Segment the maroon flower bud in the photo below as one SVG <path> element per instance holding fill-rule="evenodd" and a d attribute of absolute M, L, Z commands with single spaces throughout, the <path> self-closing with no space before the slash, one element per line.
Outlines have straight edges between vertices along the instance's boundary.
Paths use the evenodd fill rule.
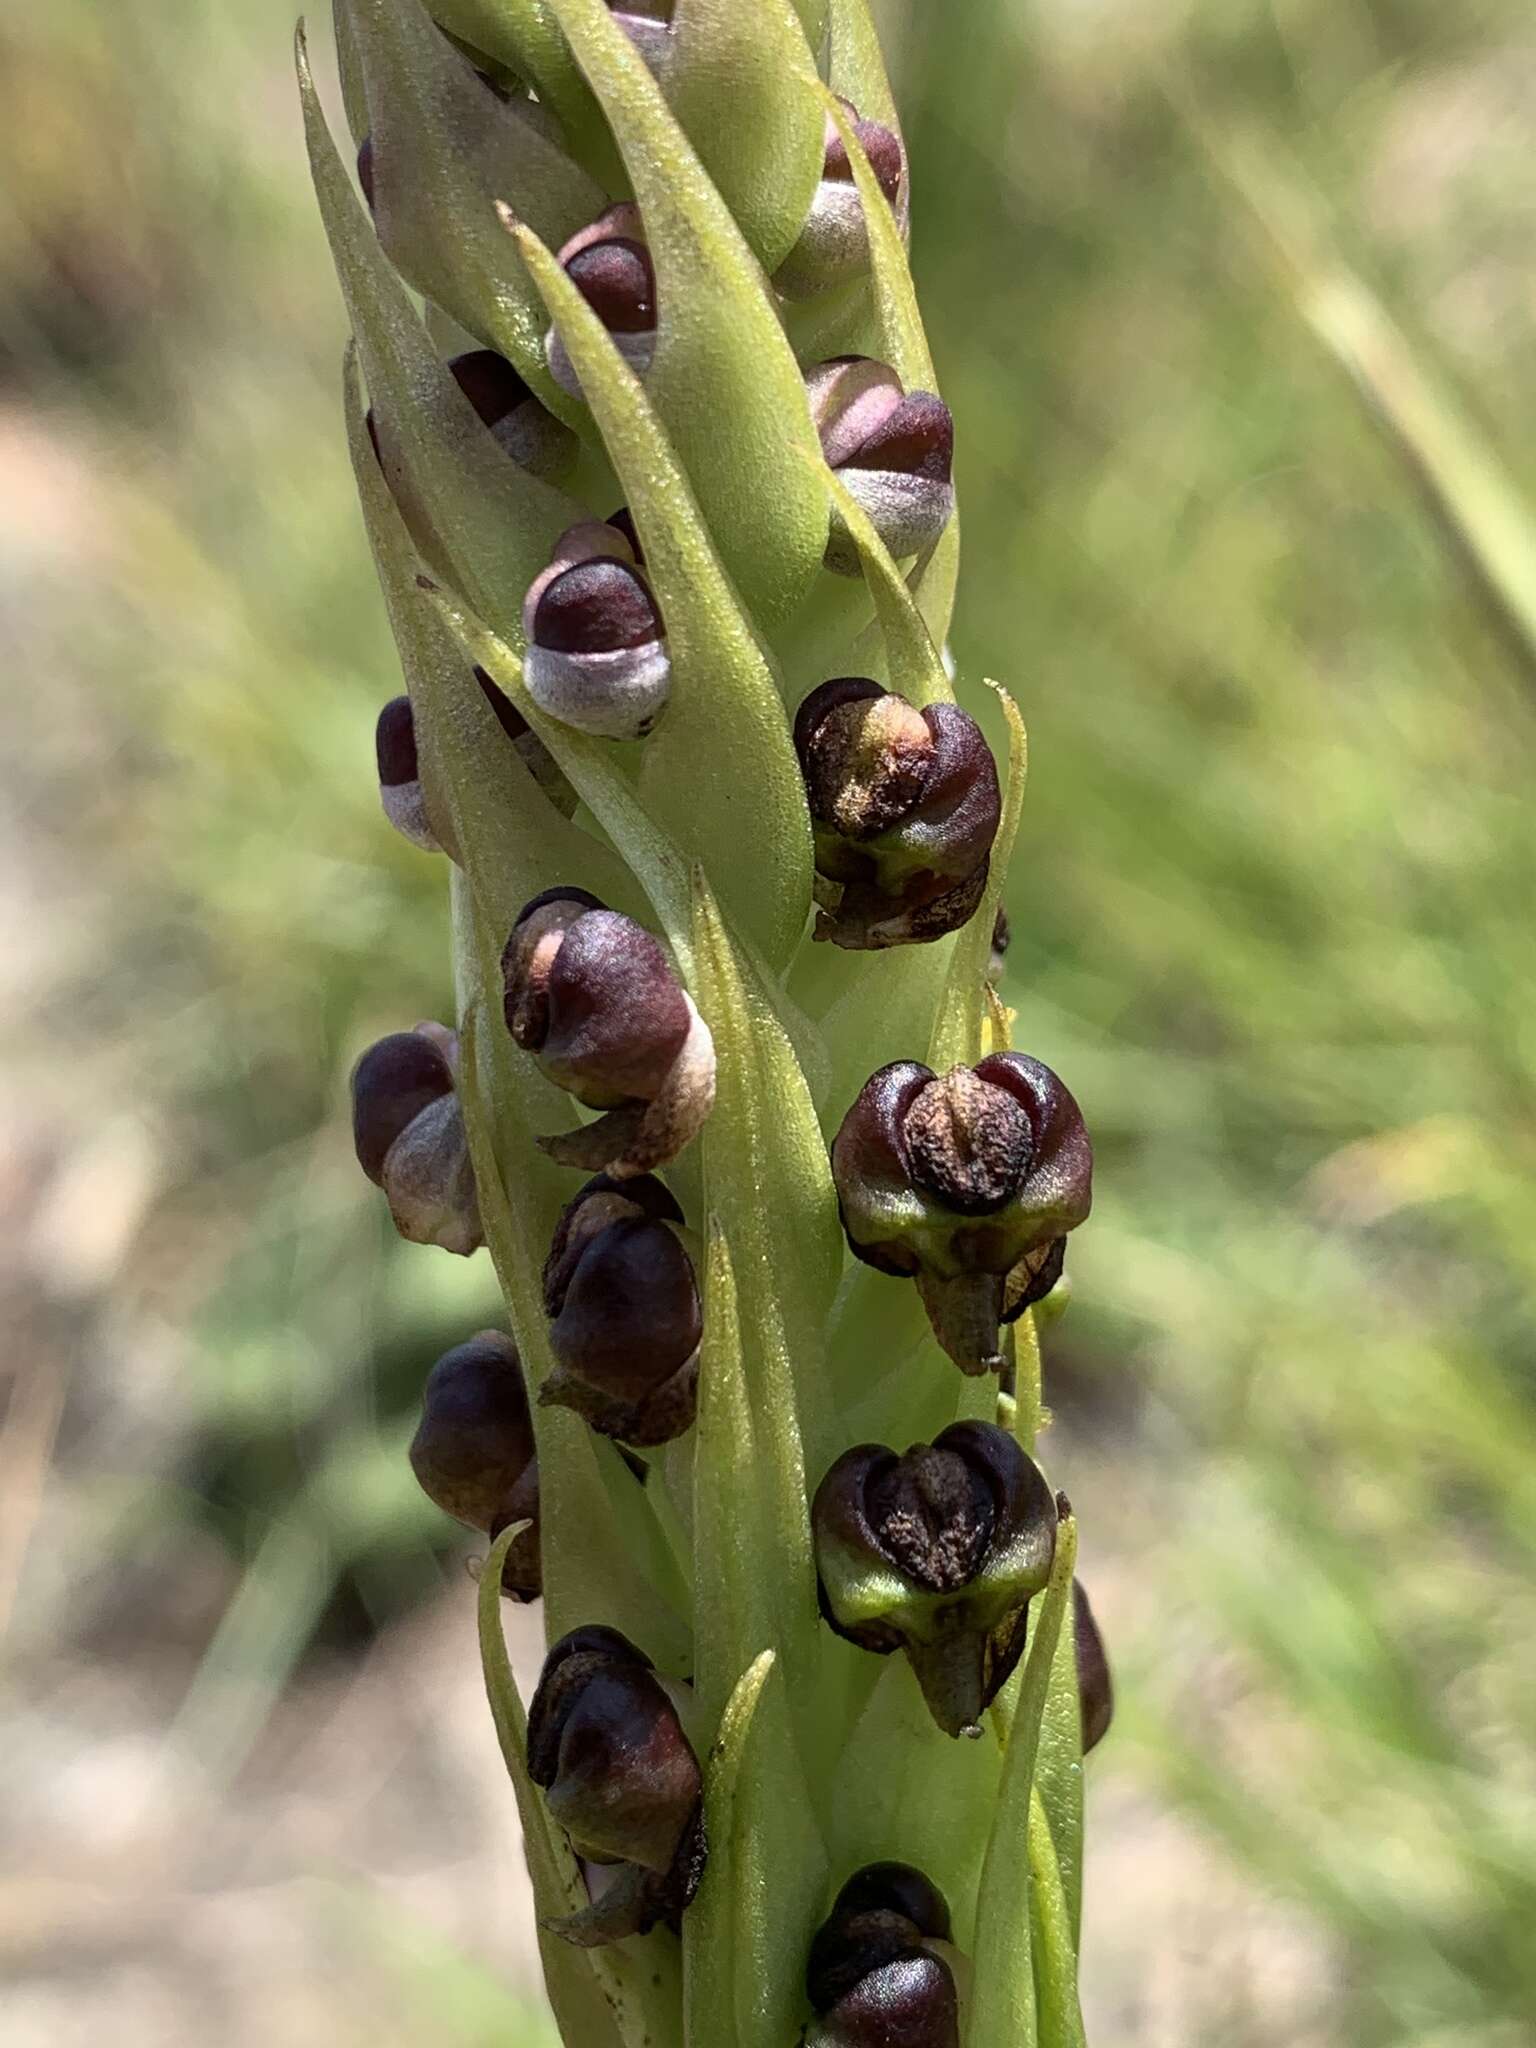
<path fill-rule="evenodd" d="M 1113 1716 L 1114 1698 L 1112 1677 L 1104 1643 L 1085 1590 L 1080 1581 L 1073 1579 L 1075 1658 L 1081 1708 L 1082 1750 L 1085 1756 L 1107 1735 Z"/>
<path fill-rule="evenodd" d="M 941 1079 L 917 1062 L 894 1062 L 875 1073 L 849 1111 L 832 1146 L 832 1164 L 846 1235 L 857 1257 L 883 1271 L 915 1278 L 939 1344 L 969 1374 L 999 1370 L 998 1327 L 1048 1290 L 1060 1273 L 1055 1243 L 1087 1217 L 1091 1202 L 1092 1151 L 1078 1106 L 1058 1077 L 1040 1061 L 1012 1052 L 988 1056 L 973 1068 L 956 1067 Z"/>
<path fill-rule="evenodd" d="M 358 181 L 367 205 L 371 212 L 375 205 L 375 186 L 373 160 L 374 148 L 371 134 L 365 136 L 358 149 L 356 163 Z"/>
<path fill-rule="evenodd" d="M 617 1180 L 603 1174 L 588 1183 L 562 1215 L 545 1268 L 544 1291 L 557 1367 L 540 1388 L 540 1402 L 571 1407 L 601 1433 L 632 1445 L 653 1445 L 682 1436 L 694 1421 L 702 1314 L 693 1262 L 678 1231 L 683 1215 L 669 1191 L 650 1175 Z"/>
<path fill-rule="evenodd" d="M 657 941 L 633 920 L 608 910 L 584 890 L 557 887 L 531 900 L 515 923 L 502 957 L 505 1019 L 515 1044 L 536 1056 L 547 1077 L 589 1106 L 606 1112 L 596 1123 L 541 1142 L 542 1149 L 559 1162 L 627 1177 L 667 1164 L 697 1134 L 714 1101 L 715 1064 L 712 1038 Z"/>
<path fill-rule="evenodd" d="M 819 2021 L 806 2035 L 805 2048 L 959 2048 L 959 2003 L 953 1971 L 949 1912 L 943 1897 L 920 1872 L 900 1864 L 871 1865 L 850 1879 L 814 1940 L 806 1973 L 806 1992 Z"/>
<path fill-rule="evenodd" d="M 510 1522 L 528 1520 L 535 1524 L 512 1543 L 503 1573 L 503 1589 L 523 1600 L 537 1598 L 541 1586 L 537 1522 L 537 1472 L 533 1433 L 519 1355 L 509 1336 L 488 1329 L 438 1358 L 425 1385 L 422 1416 L 409 1450 L 411 1467 L 424 1492 L 446 1513 L 493 1538 Z"/>
<path fill-rule="evenodd" d="M 824 132 L 824 156 L 821 176 L 799 238 L 774 275 L 773 284 L 785 297 L 800 300 L 849 281 L 867 269 L 869 258 L 868 232 L 850 158 L 837 123 L 827 116 Z M 851 102 L 842 103 L 887 202 L 901 215 L 905 157 L 900 137 L 882 123 L 859 118 Z"/>
<path fill-rule="evenodd" d="M 524 598 L 524 680 L 536 703 L 552 717 L 581 731 L 616 739 L 639 739 L 651 730 L 671 694 L 671 666 L 662 622 L 647 582 L 633 558 L 625 533 L 613 526 L 590 522 L 571 527 L 558 541 L 551 563 L 535 578 Z"/>
<path fill-rule="evenodd" d="M 420 849 L 436 853 L 443 848 L 429 820 L 419 769 L 413 710 L 409 697 L 402 695 L 390 700 L 381 711 L 376 725 L 375 746 L 382 805 L 387 818 L 405 838 Z"/>
<path fill-rule="evenodd" d="M 574 1631 L 552 1646 L 530 1708 L 527 1732 L 528 1774 L 545 1792 L 550 1813 L 565 1828 L 576 1856 L 596 1866 L 617 1866 L 586 1911 L 551 1924 L 552 1931 L 581 1946 L 600 1946 L 666 1921 L 675 1927 L 698 1887 L 704 1864 L 701 1773 L 672 1700 L 643 1653 L 616 1630 L 591 1625 Z"/>
<path fill-rule="evenodd" d="M 455 356 L 447 366 L 477 414 L 506 453 L 527 470 L 546 479 L 566 475 L 576 458 L 576 435 L 542 405 L 510 362 L 493 350 L 477 349 Z"/>
<path fill-rule="evenodd" d="M 435 1244 L 466 1256 L 483 1243 L 476 1191 L 460 1105 L 454 1087 L 455 1035 L 442 1027 L 433 1024 L 384 1038 L 361 1057 L 352 1076 L 354 1145 L 362 1168 L 386 1193 L 397 1230 L 410 1241 Z"/>
<path fill-rule="evenodd" d="M 874 359 L 850 356 L 832 359 L 813 370 L 805 380 L 825 459 L 869 518 L 891 555 L 899 560 L 927 549 L 939 539 L 955 508 L 952 480 L 953 424 L 949 409 L 935 394 L 919 391 L 904 395 L 896 372 Z M 860 574 L 859 551 L 835 513 L 825 562 L 835 573 Z"/>
<path fill-rule="evenodd" d="M 815 936 L 847 948 L 867 950 L 931 940 L 959 928 L 973 915 L 985 891 L 991 848 L 1000 821 L 1001 801 L 995 763 L 976 722 L 956 705 L 940 703 L 918 712 L 902 697 L 867 678 L 851 677 L 825 682 L 803 701 L 793 727 L 813 824 L 816 867 L 836 908 L 824 904 Z"/>
<path fill-rule="evenodd" d="M 950 1736 L 980 1734 L 980 1718 L 1016 1665 L 1025 1644 L 1028 1604 L 1050 1577 L 1058 1510 L 1049 1486 L 1011 1434 L 992 1424 L 965 1421 L 900 1457 L 882 1446 L 856 1446 L 833 1464 L 816 1492 L 812 1514 L 822 1612 L 836 1633 L 878 1655 L 904 1650 L 938 1725 Z"/>
<path fill-rule="evenodd" d="M 655 277 L 638 207 L 629 201 L 609 207 L 599 218 L 570 238 L 557 253 L 560 264 L 604 325 L 630 368 L 643 377 L 654 355 L 657 317 Z M 559 332 L 553 326 L 546 337 L 545 354 L 552 377 L 571 396 L 582 397 L 579 379 Z"/>

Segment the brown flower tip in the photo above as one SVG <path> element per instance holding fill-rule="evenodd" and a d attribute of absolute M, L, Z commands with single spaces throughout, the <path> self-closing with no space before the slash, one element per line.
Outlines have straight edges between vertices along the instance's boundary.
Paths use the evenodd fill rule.
<path fill-rule="evenodd" d="M 540 1390 L 541 1402 L 571 1407 L 601 1433 L 632 1445 L 647 1446 L 673 1440 L 692 1426 L 695 1410 L 702 1313 L 694 1265 L 679 1233 L 682 1213 L 664 1184 L 647 1175 L 621 1180 L 602 1174 L 588 1183 L 562 1215 L 544 1271 L 545 1304 L 557 1366 Z"/>
<path fill-rule="evenodd" d="M 865 357 L 842 357 L 826 361 L 807 375 L 807 390 L 825 459 L 864 511 L 892 556 L 900 561 L 934 545 L 955 509 L 952 479 L 953 423 L 948 407 L 934 393 L 904 393 L 897 373 L 884 363 Z M 840 520 L 834 515 L 826 565 L 841 575 L 862 573 L 857 547 Z"/>
<path fill-rule="evenodd" d="M 376 1043 L 360 1060 L 352 1076 L 354 1146 L 363 1171 L 386 1192 L 395 1226 L 409 1242 L 432 1243 L 466 1256 L 483 1243 L 475 1184 L 453 1074 L 456 1041 L 452 1033 L 435 1026 L 392 1035 Z"/>
<path fill-rule="evenodd" d="M 826 888 L 816 936 L 853 950 L 929 941 L 961 927 L 974 914 L 986 887 L 991 849 L 1002 814 L 996 765 L 975 720 L 954 704 L 935 704 L 921 711 L 867 677 L 846 677 L 823 684 L 804 699 L 793 727 L 812 819 L 817 872 Z"/>
<path fill-rule="evenodd" d="M 1025 1643 L 1028 1603 L 1048 1580 L 1056 1542 L 1057 1502 L 1039 1471 L 1008 1432 L 988 1423 L 954 1424 L 930 1445 L 916 1445 L 902 1457 L 881 1446 L 857 1446 L 833 1464 L 816 1493 L 812 1514 L 822 1611 L 835 1632 L 878 1655 L 904 1650 L 939 1726 L 949 1735 L 978 1734 L 981 1716 L 1016 1665 Z"/>
<path fill-rule="evenodd" d="M 583 890 L 557 887 L 531 900 L 517 920 L 503 954 L 504 1011 L 509 1031 L 517 1045 L 537 1057 L 547 1077 L 589 1106 L 606 1112 L 596 1123 L 540 1143 L 560 1163 L 628 1177 L 667 1164 L 696 1135 L 713 1104 L 715 1067 L 712 1038 L 656 940 L 633 920 L 608 910 Z"/>
<path fill-rule="evenodd" d="M 431 824 L 419 772 L 414 716 L 409 696 L 401 695 L 389 701 L 379 713 L 375 734 L 375 747 L 382 807 L 388 820 L 412 845 L 429 852 L 442 851 L 442 844 Z"/>
<path fill-rule="evenodd" d="M 639 210 L 631 201 L 612 206 L 566 242 L 557 253 L 560 264 L 609 333 L 630 368 L 643 377 L 655 350 L 657 315 L 655 276 Z M 544 349 L 550 373 L 561 387 L 574 397 L 583 396 L 578 375 L 557 329 L 550 328 Z"/>
<path fill-rule="evenodd" d="M 532 583 L 524 599 L 524 680 L 535 702 L 552 717 L 583 732 L 614 739 L 640 739 L 654 727 L 671 693 L 671 667 L 662 619 L 626 534 L 619 526 L 585 521 L 562 534 L 549 564 Z"/>
<path fill-rule="evenodd" d="M 901 1864 L 879 1864 L 857 1872 L 844 1887 L 813 1943 L 806 1971 L 806 1992 L 819 2023 L 807 2034 L 806 2048 L 959 2048 L 959 2002 L 952 1965 L 949 1910 L 941 1894 L 921 1872 Z"/>
<path fill-rule="evenodd" d="M 1061 1272 L 1058 1241 L 1087 1217 L 1091 1203 L 1092 1153 L 1083 1119 L 1072 1096 L 1050 1068 L 1026 1055 L 1005 1052 L 939 1077 L 917 1062 L 895 1062 L 874 1074 L 848 1113 L 832 1145 L 832 1164 L 846 1235 L 857 1257 L 883 1271 L 915 1278 L 940 1345 L 969 1373 L 1000 1369 L 999 1325 L 1047 1293 Z"/>
<path fill-rule="evenodd" d="M 1087 1755 L 1107 1734 L 1113 1718 L 1114 1692 L 1111 1672 L 1103 1639 L 1086 1592 L 1080 1581 L 1073 1579 L 1075 1658 L 1081 1709 L 1083 1755 Z"/>
<path fill-rule="evenodd" d="M 528 1712 L 527 1759 L 530 1777 L 544 1790 L 551 1815 L 565 1828 L 576 1856 L 598 1866 L 613 1866 L 587 1911 L 550 1924 L 552 1931 L 582 1946 L 601 1946 L 665 1921 L 675 1927 L 697 1888 L 704 1865 L 701 1772 L 671 1698 L 642 1652 L 617 1630 L 591 1625 L 571 1632 L 552 1647 Z"/>

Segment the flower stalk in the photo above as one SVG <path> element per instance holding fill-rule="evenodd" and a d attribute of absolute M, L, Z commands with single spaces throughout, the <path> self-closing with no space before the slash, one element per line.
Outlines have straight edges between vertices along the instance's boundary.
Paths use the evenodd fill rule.
<path fill-rule="evenodd" d="M 1082 1752 L 1108 1725 L 1109 1665 L 1073 1573 L 1077 1524 L 1037 1462 L 1041 1326 L 1064 1298 L 1063 1248 L 1090 1208 L 1091 1154 L 1078 1104 L 1049 1066 L 1019 1050 L 989 976 L 1026 768 L 1022 721 L 1004 693 L 959 705 L 943 658 L 958 556 L 953 438 L 906 265 L 913 176 L 864 0 L 335 0 L 342 90 L 361 186 L 321 113 L 301 32 L 298 61 L 311 166 L 351 328 L 343 380 L 348 449 L 406 684 L 380 718 L 377 769 L 386 814 L 448 879 L 458 1016 L 386 1039 L 358 1064 L 357 1151 L 408 1236 L 494 1259 L 509 1327 L 472 1336 L 427 1377 L 412 1465 L 435 1501 L 490 1540 L 478 1606 L 487 1688 L 524 1832 L 547 1984 L 563 2039 L 582 2048 L 987 2048 L 1076 2044 Z M 500 1637 L 501 1598 L 542 1600 L 550 1658 L 526 1715 Z"/>

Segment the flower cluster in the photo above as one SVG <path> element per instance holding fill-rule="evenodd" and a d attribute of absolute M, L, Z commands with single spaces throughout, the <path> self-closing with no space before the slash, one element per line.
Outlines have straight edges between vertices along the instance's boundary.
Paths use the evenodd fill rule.
<path fill-rule="evenodd" d="M 383 1038 L 353 1072 L 355 1151 L 407 1239 L 494 1257 L 510 1328 L 475 1333 L 431 1367 L 409 1461 L 425 1494 L 494 1547 L 481 1605 L 547 1598 L 552 1640 L 525 1720 L 487 1632 L 487 1679 L 526 1825 L 564 2036 L 689 2044 L 800 2039 L 818 2048 L 991 2048 L 1012 2013 L 1072 2007 L 1072 1935 L 1029 1958 L 1030 1883 L 1069 1930 L 1079 1852 L 1073 1768 L 1029 1782 L 1048 1699 L 1054 1743 L 1100 1740 L 1113 1704 L 1104 1646 L 1075 1574 L 1076 1525 L 1033 1454 L 1043 1305 L 1062 1306 L 1066 1238 L 1090 1213 L 1093 1154 L 1076 1100 L 1048 1065 L 1009 1047 L 1002 889 L 1023 778 L 1015 713 L 1006 761 L 956 694 L 943 654 L 957 548 L 953 420 L 928 355 L 905 261 L 913 176 L 862 0 L 336 0 L 338 50 L 360 198 L 300 61 L 311 161 L 354 335 L 347 368 L 349 448 L 406 678 L 375 730 L 380 802 L 398 833 L 441 863 L 452 897 L 458 1018 Z M 954 1816 L 921 1796 L 927 1772 L 968 1790 Z"/>

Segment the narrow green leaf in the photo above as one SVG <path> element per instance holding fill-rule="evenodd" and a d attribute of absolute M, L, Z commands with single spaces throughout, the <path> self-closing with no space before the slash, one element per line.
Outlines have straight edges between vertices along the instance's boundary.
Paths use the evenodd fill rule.
<path fill-rule="evenodd" d="M 538 111 L 526 103 L 503 103 L 440 32 L 419 0 L 338 0 L 350 13 L 350 27 L 366 87 L 373 141 L 373 180 L 379 241 L 393 262 L 419 291 L 449 312 L 469 333 L 508 356 L 540 399 L 563 417 L 581 421 L 583 410 L 551 379 L 544 356 L 546 320 L 542 301 L 496 218 L 495 201 L 508 198 L 546 241 L 558 245 L 604 210 L 605 191 L 566 155 Z"/>
<path fill-rule="evenodd" d="M 999 685 L 989 682 L 1000 702 L 1008 725 L 1009 757 L 1003 783 L 1003 811 L 992 852 L 987 887 L 978 910 L 958 934 L 941 1007 L 935 1022 L 927 1056 L 928 1064 L 941 1074 L 956 1064 L 974 1064 L 982 1052 L 986 981 L 994 928 L 1018 828 L 1027 774 L 1027 736 L 1021 715 L 1011 695 Z"/>
<path fill-rule="evenodd" d="M 1028 1846 L 1034 1982 L 1040 2037 L 1051 2048 L 1087 2048 L 1078 1993 L 1075 1930 L 1046 1810 L 1037 1786 L 1031 1796 Z"/>
<path fill-rule="evenodd" d="M 823 119 L 816 70 L 801 22 L 789 0 L 756 0 L 747 8 L 737 0 L 677 0 L 672 25 L 676 53 L 665 90 L 673 111 L 759 262 L 771 275 L 798 238 L 819 179 L 823 156 Z"/>
<path fill-rule="evenodd" d="M 843 138 L 860 196 L 869 236 L 872 284 L 883 344 L 879 355 L 899 374 L 906 389 L 937 391 L 936 377 L 910 273 L 906 249 L 896 218 L 884 197 L 851 122 L 838 97 L 836 81 L 831 90 L 823 88 L 823 103 Z M 839 15 L 857 6 L 857 0 L 841 0 Z M 867 116 L 868 110 L 853 93 L 848 94 Z M 895 120 L 877 112 L 874 118 Z"/>
<path fill-rule="evenodd" d="M 815 1710 L 815 1594 L 790 1388 L 779 1390 L 784 1414 L 769 1415 L 748 1380 L 748 1334 L 743 1328 L 730 1247 L 718 1220 L 712 1216 L 705 1279 L 705 1318 L 694 1472 L 696 1682 L 703 1718 L 729 1720 L 732 1682 L 755 1643 L 772 1645 L 781 1672 L 789 1649 L 802 1676 L 792 1683 L 800 1705 Z M 807 1871 L 820 1872 L 826 1859 L 782 1681 L 757 1719 L 752 1770 L 733 1779 L 729 1829 L 711 1836 L 712 1919 L 730 1955 L 705 1960 L 691 1939 L 688 1966 L 711 1971 L 690 2002 L 693 2043 L 736 2040 L 744 2048 L 773 2048 L 792 2037 L 804 1953 L 810 1934 Z"/>
<path fill-rule="evenodd" d="M 354 145 L 360 146 L 370 127 L 366 87 L 353 29 L 350 0 L 333 0 L 333 24 L 339 81 L 346 120 Z"/>
<path fill-rule="evenodd" d="M 750 965 L 734 946 L 702 871 L 694 871 L 695 999 L 714 1036 L 718 1065 L 716 1102 L 702 1139 L 708 1206 L 727 1232 L 740 1289 L 747 1381 L 764 1454 L 773 1457 L 781 1500 L 776 1567 L 799 1600 L 814 1600 L 804 1468 L 833 1454 L 834 1433 L 825 1375 L 824 1334 L 843 1262 L 843 1242 L 827 1152 L 806 1082 L 788 1039 Z"/>
<path fill-rule="evenodd" d="M 1034 1781 L 1049 1823 L 1072 1939 L 1075 1945 L 1081 1918 L 1083 1870 L 1084 1789 L 1081 1704 L 1077 1678 L 1074 1613 L 1069 1603 L 1053 1658 L 1042 1723 Z"/>
<path fill-rule="evenodd" d="M 489 435 L 434 349 L 408 294 L 391 266 L 335 149 L 314 89 L 301 27 L 296 40 L 296 60 L 310 160 L 317 197 L 353 329 L 391 480 L 409 527 L 423 551 L 464 589 L 477 610 L 520 645 L 520 598 L 561 531 L 583 514 L 580 507 L 512 462 Z"/>
<path fill-rule="evenodd" d="M 784 965 L 804 929 L 811 893 L 811 836 L 800 773 L 777 680 L 742 611 L 712 545 L 711 533 L 648 398 L 586 302 L 530 230 L 516 228 L 517 237 L 584 384 L 636 522 L 666 629 L 673 670 L 672 696 L 662 720 L 639 752 L 638 784 L 646 813 L 682 850 L 719 878 L 727 914 L 775 971 Z M 819 499 L 821 531 L 825 536 L 825 492 L 792 449 L 785 459 Z"/>
<path fill-rule="evenodd" d="M 835 504 L 858 549 L 885 648 L 889 685 L 918 706 L 953 701 L 954 693 L 925 622 L 900 571 L 870 519 L 834 471 L 821 464 L 822 474 Z"/>
<path fill-rule="evenodd" d="M 1536 664 L 1536 506 L 1492 445 L 1473 425 L 1460 401 L 1427 369 L 1377 296 L 1331 244 L 1320 204 L 1260 148 L 1206 135 L 1211 155 L 1251 211 L 1273 268 L 1308 327 L 1359 388 L 1370 412 L 1429 496 L 1459 566 L 1471 570 L 1489 606 L 1530 667 Z"/>
<path fill-rule="evenodd" d="M 731 2048 L 735 2002 L 734 1971 L 736 1948 L 732 1923 L 740 1874 L 736 1866 L 737 1791 L 758 1702 L 774 1663 L 774 1652 L 765 1650 L 742 1672 L 725 1707 L 705 1768 L 705 1829 L 710 1855 L 700 1889 L 683 1920 L 684 2025 L 683 2048 Z"/>
<path fill-rule="evenodd" d="M 853 101 L 862 118 L 875 119 L 899 131 L 896 106 L 885 68 L 880 41 L 866 0 L 822 0 L 828 24 L 828 81 L 832 92 Z"/>
<path fill-rule="evenodd" d="M 608 190 L 622 189 L 614 176 L 622 170 L 602 113 L 581 74 L 564 36 L 546 0 L 433 0 L 433 12 L 444 28 L 496 60 L 535 87 L 539 100 L 556 115 L 567 138 L 586 169 Z"/>
<path fill-rule="evenodd" d="M 550 0 L 612 125 L 642 212 L 656 273 L 659 316 L 656 355 L 646 378 L 647 392 L 682 463 L 731 580 L 766 630 L 798 608 L 819 571 L 826 540 L 825 498 L 795 453 L 816 448 L 816 438 L 799 371 L 758 264 L 648 69 L 602 0 Z M 605 439 L 615 444 L 599 411 Z"/>
<path fill-rule="evenodd" d="M 982 1869 L 974 1955 L 973 2000 L 967 2023 L 966 2048 L 995 2048 L 1004 2041 L 1012 2048 L 1035 2048 L 1038 2035 L 1033 1969 L 1027 1847 L 1034 1774 L 1051 1665 L 1070 1596 L 1077 1546 L 1075 1518 L 1068 1512 L 1059 1523 L 1055 1559 L 1024 1666 L 1005 1753 L 1001 1791 Z"/>

